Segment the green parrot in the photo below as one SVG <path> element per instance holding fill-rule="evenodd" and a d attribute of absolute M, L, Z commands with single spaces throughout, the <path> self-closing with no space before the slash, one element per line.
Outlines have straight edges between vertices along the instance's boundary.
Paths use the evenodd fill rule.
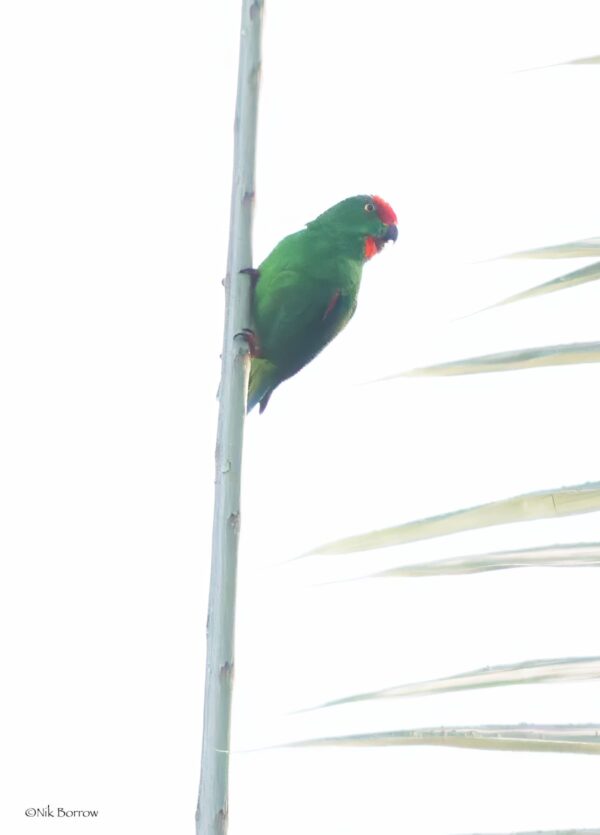
<path fill-rule="evenodd" d="M 392 207 L 378 196 L 358 195 L 346 199 L 335 205 L 307 224 L 305 228 L 282 239 L 256 270 L 246 269 L 255 282 L 252 307 L 253 331 L 246 332 L 252 354 L 247 405 L 248 412 L 258 404 L 262 414 L 276 386 L 295 374 L 315 357 L 347 324 L 355 312 L 364 263 L 383 248 L 386 242 L 398 240 L 397 219 Z"/>

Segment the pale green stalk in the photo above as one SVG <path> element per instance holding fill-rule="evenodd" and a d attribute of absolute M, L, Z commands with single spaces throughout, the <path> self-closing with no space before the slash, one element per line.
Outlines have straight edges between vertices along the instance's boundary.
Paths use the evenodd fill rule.
<path fill-rule="evenodd" d="M 231 707 L 234 663 L 234 637 L 237 557 L 240 522 L 240 493 L 243 434 L 249 367 L 249 346 L 239 332 L 250 327 L 250 279 L 239 271 L 252 266 L 251 240 L 255 183 L 255 158 L 263 0 L 242 0 L 242 14 L 236 110 L 234 129 L 234 162 L 227 275 L 225 283 L 226 299 L 219 414 L 216 450 L 216 468 L 211 575 L 208 609 L 206 669 L 201 773 L 196 818 L 196 835 L 222 835 L 227 831 L 228 813 L 228 783 Z"/>

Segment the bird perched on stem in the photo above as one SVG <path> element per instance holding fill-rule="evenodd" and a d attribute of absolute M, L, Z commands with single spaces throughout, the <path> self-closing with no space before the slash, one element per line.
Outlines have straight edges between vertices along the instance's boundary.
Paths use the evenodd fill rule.
<path fill-rule="evenodd" d="M 260 404 L 259 412 L 263 412 L 275 388 L 282 382 L 295 374 L 318 354 L 347 324 L 355 312 L 364 263 L 381 250 L 388 241 L 396 241 L 398 235 L 396 214 L 380 196 L 359 195 L 345 199 L 320 215 L 303 229 L 282 239 L 257 269 L 245 270 L 255 282 L 253 297 L 253 331 L 246 332 L 252 355 L 247 406 L 248 411 Z"/>

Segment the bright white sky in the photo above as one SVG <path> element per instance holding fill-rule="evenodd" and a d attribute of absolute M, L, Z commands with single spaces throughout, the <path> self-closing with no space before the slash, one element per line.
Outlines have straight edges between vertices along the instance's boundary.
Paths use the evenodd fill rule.
<path fill-rule="evenodd" d="M 597 684 L 530 686 L 348 707 L 291 717 L 289 711 L 354 692 L 526 659 L 599 654 L 597 579 L 595 570 L 515 571 L 469 577 L 316 585 L 414 559 L 599 538 L 599 514 L 465 534 L 385 552 L 275 565 L 325 540 L 519 493 L 598 479 L 598 371 L 595 366 L 438 380 L 406 379 L 369 387 L 362 384 L 391 371 L 509 348 L 598 339 L 599 284 L 456 321 L 458 317 L 587 262 L 478 262 L 507 252 L 598 235 L 600 66 L 570 66 L 523 73 L 516 71 L 600 53 L 600 9 L 596 0 L 492 2 L 291 0 L 267 5 L 255 241 L 256 264 L 283 237 L 346 195 L 380 193 L 399 214 L 400 240 L 366 266 L 357 316 L 344 334 L 314 364 L 275 393 L 265 414 L 247 423 L 229 834 L 431 835 L 598 826 L 598 763 L 584 756 L 403 749 L 247 752 L 285 740 L 325 734 L 468 723 L 600 721 Z M 191 833 L 196 800 L 212 507 L 213 456 L 229 202 L 239 3 L 7 0 L 0 13 L 1 155 L 3 254 L 1 316 L 3 424 L 1 433 L 4 675 L 1 832 Z M 24 809 L 45 806 L 100 810 L 96 821 L 30 821 Z"/>

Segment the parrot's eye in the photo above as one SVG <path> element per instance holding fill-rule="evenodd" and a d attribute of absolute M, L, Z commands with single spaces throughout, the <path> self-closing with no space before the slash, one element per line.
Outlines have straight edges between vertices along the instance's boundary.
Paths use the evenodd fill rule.
<path fill-rule="evenodd" d="M 364 207 L 364 210 L 369 213 L 375 211 L 375 206 L 372 202 L 368 202 Z"/>

